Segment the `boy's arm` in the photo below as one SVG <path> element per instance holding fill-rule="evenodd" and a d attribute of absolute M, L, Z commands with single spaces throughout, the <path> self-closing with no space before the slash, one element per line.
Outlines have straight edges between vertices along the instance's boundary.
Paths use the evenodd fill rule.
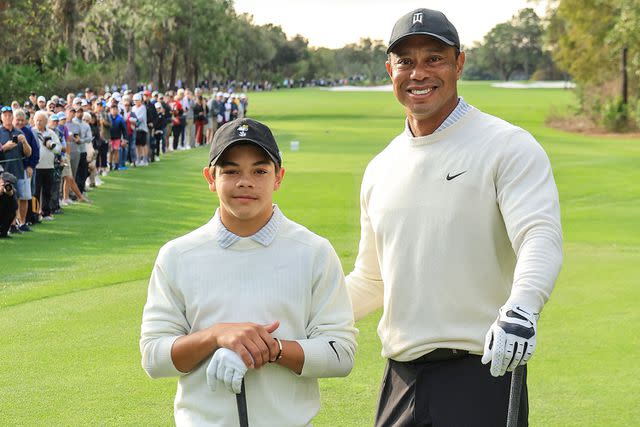
<path fill-rule="evenodd" d="M 283 342 L 283 356 L 279 363 L 288 367 L 297 367 L 296 363 L 302 358 L 303 365 L 299 375 L 313 378 L 347 376 L 353 367 L 356 344 L 355 338 L 358 332 L 354 325 L 353 313 L 345 285 L 343 271 L 337 255 L 328 241 L 323 240 L 323 246 L 319 252 L 315 263 L 314 280 L 312 291 L 312 299 L 306 331 L 307 339 L 298 340 L 294 343 Z M 299 350 L 294 344 L 300 345 Z"/>

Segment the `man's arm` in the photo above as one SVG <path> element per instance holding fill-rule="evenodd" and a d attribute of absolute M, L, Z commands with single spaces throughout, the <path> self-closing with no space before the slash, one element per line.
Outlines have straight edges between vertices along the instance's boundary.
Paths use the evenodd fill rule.
<path fill-rule="evenodd" d="M 500 162 L 496 174 L 496 186 L 498 202 L 512 246 L 517 257 L 511 294 L 507 302 L 508 305 L 521 305 L 539 314 L 548 299 L 560 270 L 562 259 L 562 235 L 558 192 L 555 184 L 549 159 L 543 149 L 530 134 L 521 131 L 512 137 Z"/>
<path fill-rule="evenodd" d="M 27 157 L 31 156 L 32 151 L 30 146 L 24 134 L 25 133 L 19 132 L 18 137 L 19 142 L 22 144 L 22 150 L 23 156 Z"/>
<path fill-rule="evenodd" d="M 365 172 L 360 206 L 361 212 L 360 218 L 361 230 L 361 235 L 358 254 L 355 263 L 354 269 L 346 278 L 346 284 L 353 308 L 355 320 L 360 319 L 383 305 L 383 296 L 384 288 L 380 270 L 374 232 L 367 210 L 366 195 L 366 187 L 367 173 Z"/>
<path fill-rule="evenodd" d="M 306 329 L 307 339 L 297 340 L 298 348 L 293 343 L 283 342 L 283 358 L 278 362 L 304 377 L 317 378 L 347 376 L 353 367 L 356 345 L 356 336 L 358 331 L 354 326 L 353 314 L 344 280 L 344 275 L 339 259 L 333 248 L 328 241 L 323 240 L 323 246 L 320 250 L 315 261 L 311 305 Z"/>

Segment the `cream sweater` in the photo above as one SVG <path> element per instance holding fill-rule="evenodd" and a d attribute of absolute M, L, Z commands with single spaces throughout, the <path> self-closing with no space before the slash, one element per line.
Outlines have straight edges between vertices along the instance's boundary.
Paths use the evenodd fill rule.
<path fill-rule="evenodd" d="M 180 336 L 201 330 L 220 322 L 252 322 L 264 324 L 279 320 L 282 325 L 272 334 L 280 339 L 297 340 L 304 350 L 305 362 L 300 376 L 277 364 L 270 364 L 257 370 L 249 370 L 245 377 L 249 424 L 253 426 L 307 426 L 319 410 L 320 403 L 317 377 L 346 376 L 353 366 L 356 330 L 339 260 L 329 242 L 282 216 L 274 239 L 266 246 L 250 238 L 241 238 L 224 249 L 216 238 L 221 224 L 215 217 L 206 225 L 165 245 L 160 251 L 149 284 L 148 299 L 144 309 L 140 344 L 143 367 L 151 377 L 180 376 L 174 407 L 175 421 L 178 426 L 230 426 L 239 425 L 235 396 L 220 386 L 214 393 L 207 387 L 205 371 L 210 357 L 190 373 L 184 375 L 174 367 L 170 354 L 173 342 Z M 276 209 L 274 215 L 283 215 Z"/>
<path fill-rule="evenodd" d="M 562 239 L 558 195 L 549 161 L 543 149 L 528 132 L 474 108 L 444 131 L 421 137 L 413 137 L 407 128 L 370 162 L 364 174 L 361 191 L 361 240 L 354 270 L 347 276 L 347 286 L 357 319 L 380 307 L 385 308 L 377 330 L 383 345 L 382 356 L 399 361 L 409 361 L 437 348 L 456 348 L 482 355 L 485 334 L 497 316 L 499 307 L 507 303 L 518 303 L 539 313 L 548 298 L 560 269 L 562 258 Z"/>

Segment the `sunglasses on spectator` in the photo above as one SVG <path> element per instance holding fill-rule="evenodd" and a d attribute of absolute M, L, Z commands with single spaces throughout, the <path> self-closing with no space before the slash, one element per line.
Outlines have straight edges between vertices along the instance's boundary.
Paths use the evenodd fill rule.
<path fill-rule="evenodd" d="M 9 106 L 5 106 L 0 109 L 0 112 L 5 112 L 7 111 L 12 112 L 12 108 Z"/>

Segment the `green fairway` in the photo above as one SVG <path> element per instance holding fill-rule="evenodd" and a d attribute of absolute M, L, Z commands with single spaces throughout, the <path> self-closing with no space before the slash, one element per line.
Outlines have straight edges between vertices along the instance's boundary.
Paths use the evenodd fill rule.
<path fill-rule="evenodd" d="M 71 206 L 53 222 L 38 225 L 35 230 L 0 244 L 0 425 L 172 425 L 176 379 L 150 380 L 141 368 L 138 344 L 141 315 L 146 296 L 146 282 L 160 245 L 208 221 L 218 203 L 214 194 L 210 193 L 200 173 L 208 155 L 205 148 L 168 154 L 153 166 L 114 173 L 104 179 L 105 185 L 90 194 L 95 204 Z M 576 102 L 571 91 L 495 89 L 484 83 L 462 83 L 460 92 L 469 103 L 527 129 L 540 141 L 551 159 L 561 199 L 565 260 L 556 288 L 540 320 L 538 347 L 529 370 L 530 418 L 531 426 L 640 426 L 640 366 L 634 358 L 640 354 L 640 311 L 635 306 L 640 296 L 640 138 L 581 136 L 546 128 L 543 123 L 552 105 L 558 111 Z M 251 94 L 249 115 L 267 123 L 279 141 L 286 173 L 282 188 L 274 197 L 286 215 L 332 241 L 348 274 L 354 262 L 359 240 L 359 186 L 366 163 L 403 129 L 403 111 L 389 92 L 334 92 L 306 89 Z M 323 405 L 314 426 L 372 426 L 383 363 L 376 328 L 380 313 L 375 313 L 356 324 L 360 330 L 355 368 L 349 378 L 321 380 Z M 292 152 L 288 146 L 291 140 L 300 141 L 300 150 Z"/>

